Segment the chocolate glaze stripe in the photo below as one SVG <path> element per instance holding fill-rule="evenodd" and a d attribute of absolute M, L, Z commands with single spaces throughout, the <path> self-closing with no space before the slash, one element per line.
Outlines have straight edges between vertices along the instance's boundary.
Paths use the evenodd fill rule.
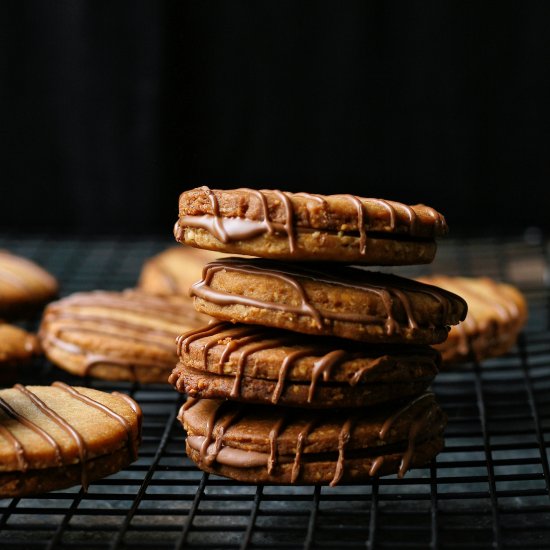
<path fill-rule="evenodd" d="M 230 397 L 235 398 L 239 397 L 241 391 L 242 379 L 244 372 L 245 363 L 248 356 L 255 352 L 275 347 L 281 345 L 281 340 L 268 340 L 251 346 L 242 350 L 238 361 L 237 370 L 233 387 L 230 393 Z"/>
<path fill-rule="evenodd" d="M 165 361 L 161 361 L 153 359 L 139 358 L 127 358 L 103 355 L 94 353 L 73 343 L 65 341 L 51 334 L 43 334 L 42 339 L 43 347 L 47 349 L 49 345 L 57 348 L 67 353 L 84 356 L 84 370 L 83 375 L 86 376 L 90 375 L 93 368 L 100 364 L 112 364 L 122 366 L 128 368 L 132 374 L 135 381 L 137 378 L 136 367 L 158 368 L 168 370 L 171 366 Z"/>
<path fill-rule="evenodd" d="M 82 312 L 58 312 L 55 316 L 50 314 L 46 318 L 46 324 L 55 323 L 60 326 L 65 330 L 76 329 L 84 325 L 82 323 L 98 323 L 103 327 L 107 326 L 125 329 L 129 332 L 135 332 L 141 337 L 145 334 L 152 335 L 173 339 L 174 335 L 173 331 L 160 328 L 155 328 L 139 323 L 138 320 L 130 320 L 126 319 L 122 320 L 98 316 L 94 316 L 88 315 Z M 98 328 L 93 329 L 83 327 L 83 331 L 102 330 Z M 76 321 L 74 326 L 66 321 Z"/>
<path fill-rule="evenodd" d="M 137 457 L 137 440 L 134 442 L 132 435 L 132 426 L 125 418 L 101 403 L 87 396 L 82 394 L 75 389 L 62 382 L 55 382 L 51 385 L 58 388 L 72 396 L 74 398 L 94 408 L 103 412 L 123 426 L 127 433 L 127 441 L 128 447 L 131 452 L 133 457 Z"/>
<path fill-rule="evenodd" d="M 398 478 L 403 478 L 405 474 L 408 470 L 413 457 L 417 440 L 422 428 L 429 422 L 433 408 L 429 407 L 428 408 L 421 410 L 413 420 L 409 429 L 408 436 L 408 444 L 405 452 L 402 457 L 398 473 Z M 426 415 L 423 413 L 428 411 Z"/>
<path fill-rule="evenodd" d="M 86 468 L 87 454 L 87 448 L 84 440 L 77 430 L 74 428 L 64 419 L 52 409 L 48 406 L 30 390 L 21 384 L 17 384 L 13 387 L 28 397 L 37 408 L 54 422 L 71 437 L 77 446 L 81 468 L 81 484 L 84 490 L 87 490 L 88 484 Z"/>
<path fill-rule="evenodd" d="M 327 382 L 330 378 L 332 370 L 335 366 L 343 362 L 349 358 L 350 354 L 343 350 L 335 350 L 326 354 L 314 362 L 311 379 L 307 400 L 309 404 L 313 399 L 318 379 L 322 376 L 324 381 Z"/>
<path fill-rule="evenodd" d="M 433 393 L 425 393 L 416 398 L 408 403 L 397 411 L 386 420 L 383 424 L 379 432 L 380 439 L 384 440 L 386 436 L 397 419 L 402 415 L 412 408 L 416 404 L 425 400 L 429 398 L 433 398 Z"/>
<path fill-rule="evenodd" d="M 344 474 L 345 466 L 345 457 L 344 455 L 345 447 L 351 438 L 351 434 L 354 424 L 358 418 L 358 414 L 352 414 L 344 423 L 340 431 L 338 439 L 338 456 L 334 476 L 329 485 L 332 487 L 338 484 Z"/>
<path fill-rule="evenodd" d="M 294 366 L 296 361 L 300 358 L 311 355 L 316 352 L 315 348 L 309 348 L 307 349 L 297 350 L 287 355 L 283 361 L 280 368 L 277 383 L 274 389 L 271 399 L 272 403 L 276 404 L 279 400 L 282 394 L 288 371 Z"/>
<path fill-rule="evenodd" d="M 177 354 L 181 356 L 182 351 L 189 352 L 189 345 L 196 340 L 217 333 L 219 327 L 225 323 L 222 321 L 217 321 L 212 324 L 189 331 L 177 337 L 176 341 L 177 349 Z"/>
<path fill-rule="evenodd" d="M 29 466 L 25 451 L 23 447 L 17 438 L 6 428 L 0 423 L 0 434 L 12 445 L 14 452 L 18 465 L 18 469 L 22 471 L 22 472 L 26 472 Z"/>
<path fill-rule="evenodd" d="M 273 470 L 277 463 L 278 452 L 277 445 L 277 441 L 282 431 L 284 425 L 287 419 L 285 411 L 284 413 L 283 411 L 281 416 L 274 425 L 270 431 L 268 436 L 270 448 L 270 452 L 267 464 L 267 470 L 268 474 L 272 474 Z"/>
<path fill-rule="evenodd" d="M 109 322 L 105 322 L 102 328 L 93 329 L 76 325 L 64 326 L 56 323 L 55 338 L 60 339 L 62 333 L 66 335 L 72 333 L 78 335 L 83 334 L 87 334 L 111 338 L 122 341 L 136 343 L 143 343 L 144 340 L 143 335 L 152 336 L 159 336 L 159 334 L 149 334 L 147 330 L 139 331 L 130 330 L 136 334 L 125 334 L 121 332 L 117 332 L 107 329 L 117 326 Z M 159 339 L 152 339 L 148 340 L 148 344 L 153 348 L 160 349 L 174 354 L 173 333 L 168 332 L 162 335 L 164 341 L 159 341 Z M 40 332 L 43 338 L 48 339 L 49 334 L 44 330 Z"/>
<path fill-rule="evenodd" d="M 313 430 L 315 426 L 318 422 L 318 419 L 313 419 L 307 423 L 303 429 L 298 433 L 297 439 L 295 455 L 291 473 L 291 483 L 295 483 L 300 473 L 301 467 L 303 450 L 306 444 L 308 436 Z"/>
<path fill-rule="evenodd" d="M 68 307 L 89 307 L 95 309 L 105 309 L 111 311 L 127 311 L 138 315 L 142 314 L 148 318 L 155 314 L 159 320 L 181 324 L 182 316 L 182 310 L 194 312 L 193 308 L 183 300 L 175 304 L 167 298 L 155 297 L 140 292 L 124 293 L 100 291 L 85 293 L 77 293 L 50 304 L 45 313 L 48 314 L 55 313 Z"/>
<path fill-rule="evenodd" d="M 63 465 L 63 459 L 61 454 L 61 450 L 57 442 L 42 428 L 12 408 L 4 399 L 0 398 L 0 408 L 8 417 L 21 424 L 38 435 L 40 437 L 49 445 L 54 449 L 55 459 L 58 465 Z"/>

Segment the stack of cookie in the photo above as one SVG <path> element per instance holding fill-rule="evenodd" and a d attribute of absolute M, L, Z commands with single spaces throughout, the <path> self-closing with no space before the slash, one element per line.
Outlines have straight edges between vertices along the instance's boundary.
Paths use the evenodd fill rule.
<path fill-rule="evenodd" d="M 402 476 L 409 467 L 423 465 L 441 450 L 446 419 L 431 393 L 425 391 L 437 373 L 441 355 L 430 346 L 445 341 L 449 326 L 463 321 L 468 307 L 461 297 L 430 285 L 392 275 L 349 267 L 343 264 L 400 265 L 432 262 L 436 249 L 435 238 L 446 233 L 445 219 L 432 208 L 346 195 L 325 196 L 245 189 L 214 191 L 204 187 L 183 193 L 180 198 L 180 216 L 175 230 L 176 240 L 196 247 L 223 252 L 260 256 L 252 259 L 224 258 L 206 265 L 202 279 L 190 288 L 196 310 L 216 318 L 215 322 L 185 334 L 178 339 L 179 362 L 169 381 L 188 396 L 179 416 L 187 432 L 187 453 L 203 470 L 245 481 L 285 483 L 337 483 L 393 473 Z"/>

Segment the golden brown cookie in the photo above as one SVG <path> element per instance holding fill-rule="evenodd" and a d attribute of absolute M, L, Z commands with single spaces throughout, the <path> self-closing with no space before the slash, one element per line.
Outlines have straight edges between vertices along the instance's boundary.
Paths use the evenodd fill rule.
<path fill-rule="evenodd" d="M 195 307 L 200 311 L 219 319 L 286 329 L 311 334 L 333 336 L 368 342 L 431 344 L 443 342 L 447 336 L 448 325 L 456 324 L 466 316 L 467 305 L 461 297 L 442 289 L 393 275 L 325 264 L 289 264 L 268 260 L 227 258 L 208 264 L 204 271 L 204 279 L 192 286 L 191 292 L 195 297 Z"/>
<path fill-rule="evenodd" d="M 182 331 L 204 325 L 209 319 L 194 311 L 188 299 L 177 296 L 168 297 L 152 296 L 139 291 L 130 290 L 122 292 L 101 291 L 78 293 L 51 304 L 45 310 L 39 333 L 42 346 L 47 356 L 53 363 L 70 372 L 82 376 L 88 375 L 109 380 L 137 380 L 141 382 L 165 382 L 177 361 L 175 339 Z"/>
<path fill-rule="evenodd" d="M 388 200 L 365 198 L 345 194 L 325 196 L 305 193 L 292 193 L 273 190 L 236 189 L 232 190 L 211 190 L 206 186 L 183 192 L 179 200 L 179 218 L 174 230 L 176 240 L 198 248 L 284 260 L 322 260 L 373 265 L 400 265 L 430 263 L 433 259 L 436 251 L 435 239 L 446 234 L 448 230 L 444 217 L 432 208 L 422 205 L 411 206 Z"/>
<path fill-rule="evenodd" d="M 37 336 L 26 331 L 16 326 L 0 321 L 0 384 L 5 385 L 11 384 L 19 379 L 21 374 L 20 367 L 25 365 L 30 362 L 32 358 L 41 352 L 41 348 Z"/>
<path fill-rule="evenodd" d="M 425 390 L 438 372 L 439 354 L 429 346 L 400 346 L 367 345 L 345 340 L 305 336 L 291 332 L 248 325 L 236 325 L 220 322 L 184 334 L 178 338 L 178 353 L 180 361 L 168 380 L 176 389 L 193 397 L 216 399 L 229 399 L 247 402 L 318 408 L 341 407 L 363 407 L 418 394 Z"/>
<path fill-rule="evenodd" d="M 370 410 L 354 409 L 325 411 L 263 406 L 224 401 L 189 398 L 180 411 L 179 418 L 187 432 L 186 448 L 189 456 L 201 469 L 241 481 L 259 483 L 295 483 L 336 485 L 342 481 L 362 481 L 373 477 L 395 473 L 402 477 L 409 468 L 424 465 L 443 448 L 443 431 L 446 424 L 446 416 L 437 404 L 432 394 L 428 393 L 407 402 Z"/>
<path fill-rule="evenodd" d="M 138 288 L 147 293 L 158 295 L 179 295 L 188 296 L 190 286 L 201 278 L 203 269 L 205 264 L 225 256 L 225 254 L 179 245 L 181 246 L 172 247 L 156 255 L 145 262 L 139 277 Z"/>
<path fill-rule="evenodd" d="M 486 277 L 474 278 L 435 275 L 418 279 L 424 282 L 442 287 L 452 292 L 458 293 L 468 302 L 468 313 L 464 322 L 452 328 L 446 341 L 436 347 L 441 351 L 444 363 L 454 363 L 468 361 L 474 357 L 478 360 L 505 354 L 516 343 L 517 337 L 526 322 L 528 313 L 526 301 L 521 292 L 514 286 L 496 281 Z"/>
<path fill-rule="evenodd" d="M 58 287 L 56 279 L 42 268 L 32 261 L 0 249 L 0 318 L 7 319 L 19 318 L 33 313 L 57 295 Z"/>
<path fill-rule="evenodd" d="M 27 386 L 17 385 L 10 389 L 0 390 L 0 497 L 18 497 L 60 489 L 80 484 L 85 488 L 90 482 L 118 471 L 136 459 L 140 441 L 141 423 L 141 411 L 137 403 L 128 396 L 117 393 L 110 394 L 87 388 L 68 386 L 58 381 L 51 386 Z"/>

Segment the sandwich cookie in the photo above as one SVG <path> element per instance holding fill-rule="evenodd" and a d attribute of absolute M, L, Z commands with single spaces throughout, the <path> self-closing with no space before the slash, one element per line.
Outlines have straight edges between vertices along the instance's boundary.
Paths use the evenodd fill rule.
<path fill-rule="evenodd" d="M 55 278 L 42 268 L 30 260 L 10 253 L 4 250 L 0 250 L 0 318 L 7 319 L 21 318 L 34 313 L 58 294 L 58 284 Z"/>
<path fill-rule="evenodd" d="M 334 336 L 367 342 L 380 343 L 435 344 L 446 340 L 449 325 L 455 325 L 466 317 L 467 303 L 460 297 L 443 289 L 394 275 L 326 264 L 291 264 L 259 259 L 244 260 L 228 258 L 207 264 L 203 272 L 203 279 L 192 286 L 190 292 L 195 297 L 194 304 L 198 311 L 223 320 L 262 325 L 316 335 Z"/>
<path fill-rule="evenodd" d="M 474 358 L 479 361 L 486 358 L 499 356 L 505 354 L 515 345 L 517 338 L 527 319 L 528 311 L 525 298 L 517 288 L 509 284 L 498 282 L 486 277 L 478 278 L 457 277 L 434 275 L 418 279 L 423 282 L 439 286 L 453 292 L 458 293 L 468 302 L 468 313 L 464 321 L 451 329 L 447 340 L 437 346 L 441 353 L 445 364 L 468 361 Z"/>
<path fill-rule="evenodd" d="M 177 296 L 165 297 L 153 296 L 134 290 L 121 292 L 95 291 L 74 294 L 51 304 L 46 308 L 40 328 L 39 335 L 44 352 L 51 361 L 63 369 L 80 376 L 89 376 L 110 380 L 124 380 L 146 382 L 165 382 L 177 361 L 175 339 L 182 331 L 204 325 L 209 319 L 193 310 L 188 299 Z"/>
<path fill-rule="evenodd" d="M 310 337 L 286 331 L 249 325 L 234 325 L 218 322 L 184 334 L 178 338 L 179 363 L 168 380 L 176 389 L 193 397 L 216 399 L 228 399 L 247 402 L 318 408 L 339 407 L 363 407 L 418 394 L 425 390 L 438 372 L 439 353 L 429 346 L 399 346 L 367 345 L 345 340 Z"/>
<path fill-rule="evenodd" d="M 280 407 L 270 407 L 240 404 L 235 402 L 189 398 L 180 411 L 179 418 L 187 433 L 186 446 L 187 454 L 202 470 L 241 481 L 259 483 L 279 483 L 328 484 L 332 486 L 348 481 L 364 481 L 374 477 L 396 473 L 401 478 L 409 468 L 425 465 L 444 447 L 442 433 L 446 423 L 446 416 L 437 404 L 432 394 L 428 392 L 408 402 L 366 411 L 360 409 L 317 411 Z"/>
<path fill-rule="evenodd" d="M 198 248 L 274 259 L 304 261 L 308 260 L 359 263 L 371 265 L 402 265 L 431 263 L 436 251 L 435 239 L 445 235 L 448 230 L 444 217 L 431 207 L 420 205 L 410 206 L 393 201 L 359 197 L 347 194 L 325 196 L 307 193 L 292 193 L 275 190 L 238 189 L 230 190 L 211 190 L 206 186 L 183 192 L 179 200 L 179 217 L 174 230 L 176 240 Z"/>
<path fill-rule="evenodd" d="M 125 394 L 115 393 L 111 394 L 87 388 L 69 386 L 57 381 L 51 386 L 23 386 L 19 384 L 10 389 L 0 390 L 0 497 L 21 497 L 69 487 L 80 484 L 86 489 L 89 483 L 118 471 L 136 459 L 140 442 L 141 420 L 141 410 L 135 401 Z"/>

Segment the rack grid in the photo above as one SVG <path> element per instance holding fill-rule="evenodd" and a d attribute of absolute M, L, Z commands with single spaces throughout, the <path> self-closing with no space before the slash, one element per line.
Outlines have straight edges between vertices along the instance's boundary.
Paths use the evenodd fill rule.
<path fill-rule="evenodd" d="M 529 303 L 529 321 L 515 348 L 504 357 L 464 365 L 440 374 L 432 386 L 449 418 L 445 449 L 427 468 L 411 470 L 402 481 L 392 476 L 359 485 L 343 485 L 334 487 L 255 485 L 238 483 L 199 471 L 185 455 L 183 430 L 174 417 L 183 399 L 168 384 L 147 386 L 74 378 L 42 359 L 21 371 L 22 383 L 49 384 L 55 379 L 108 391 L 126 391 L 144 408 L 143 439 L 139 460 L 117 474 L 91 484 L 87 494 L 78 487 L 33 498 L 0 500 L 0 548 L 36 549 L 73 548 L 153 548 L 157 550 L 187 548 L 444 548 L 448 549 L 485 548 L 550 548 L 550 297 L 548 272 L 550 244 L 536 233 L 526 232 L 525 237 L 446 240 L 440 247 L 436 261 L 429 266 L 391 269 L 395 272 L 413 276 L 432 272 L 491 277 L 512 282 L 523 290 Z M 63 295 L 82 290 L 127 288 L 135 285 L 143 260 L 172 244 L 161 239 L 135 240 L 116 238 L 93 240 L 2 236 L 0 247 L 36 260 L 59 278 Z M 38 318 L 25 326 L 35 329 Z"/>

